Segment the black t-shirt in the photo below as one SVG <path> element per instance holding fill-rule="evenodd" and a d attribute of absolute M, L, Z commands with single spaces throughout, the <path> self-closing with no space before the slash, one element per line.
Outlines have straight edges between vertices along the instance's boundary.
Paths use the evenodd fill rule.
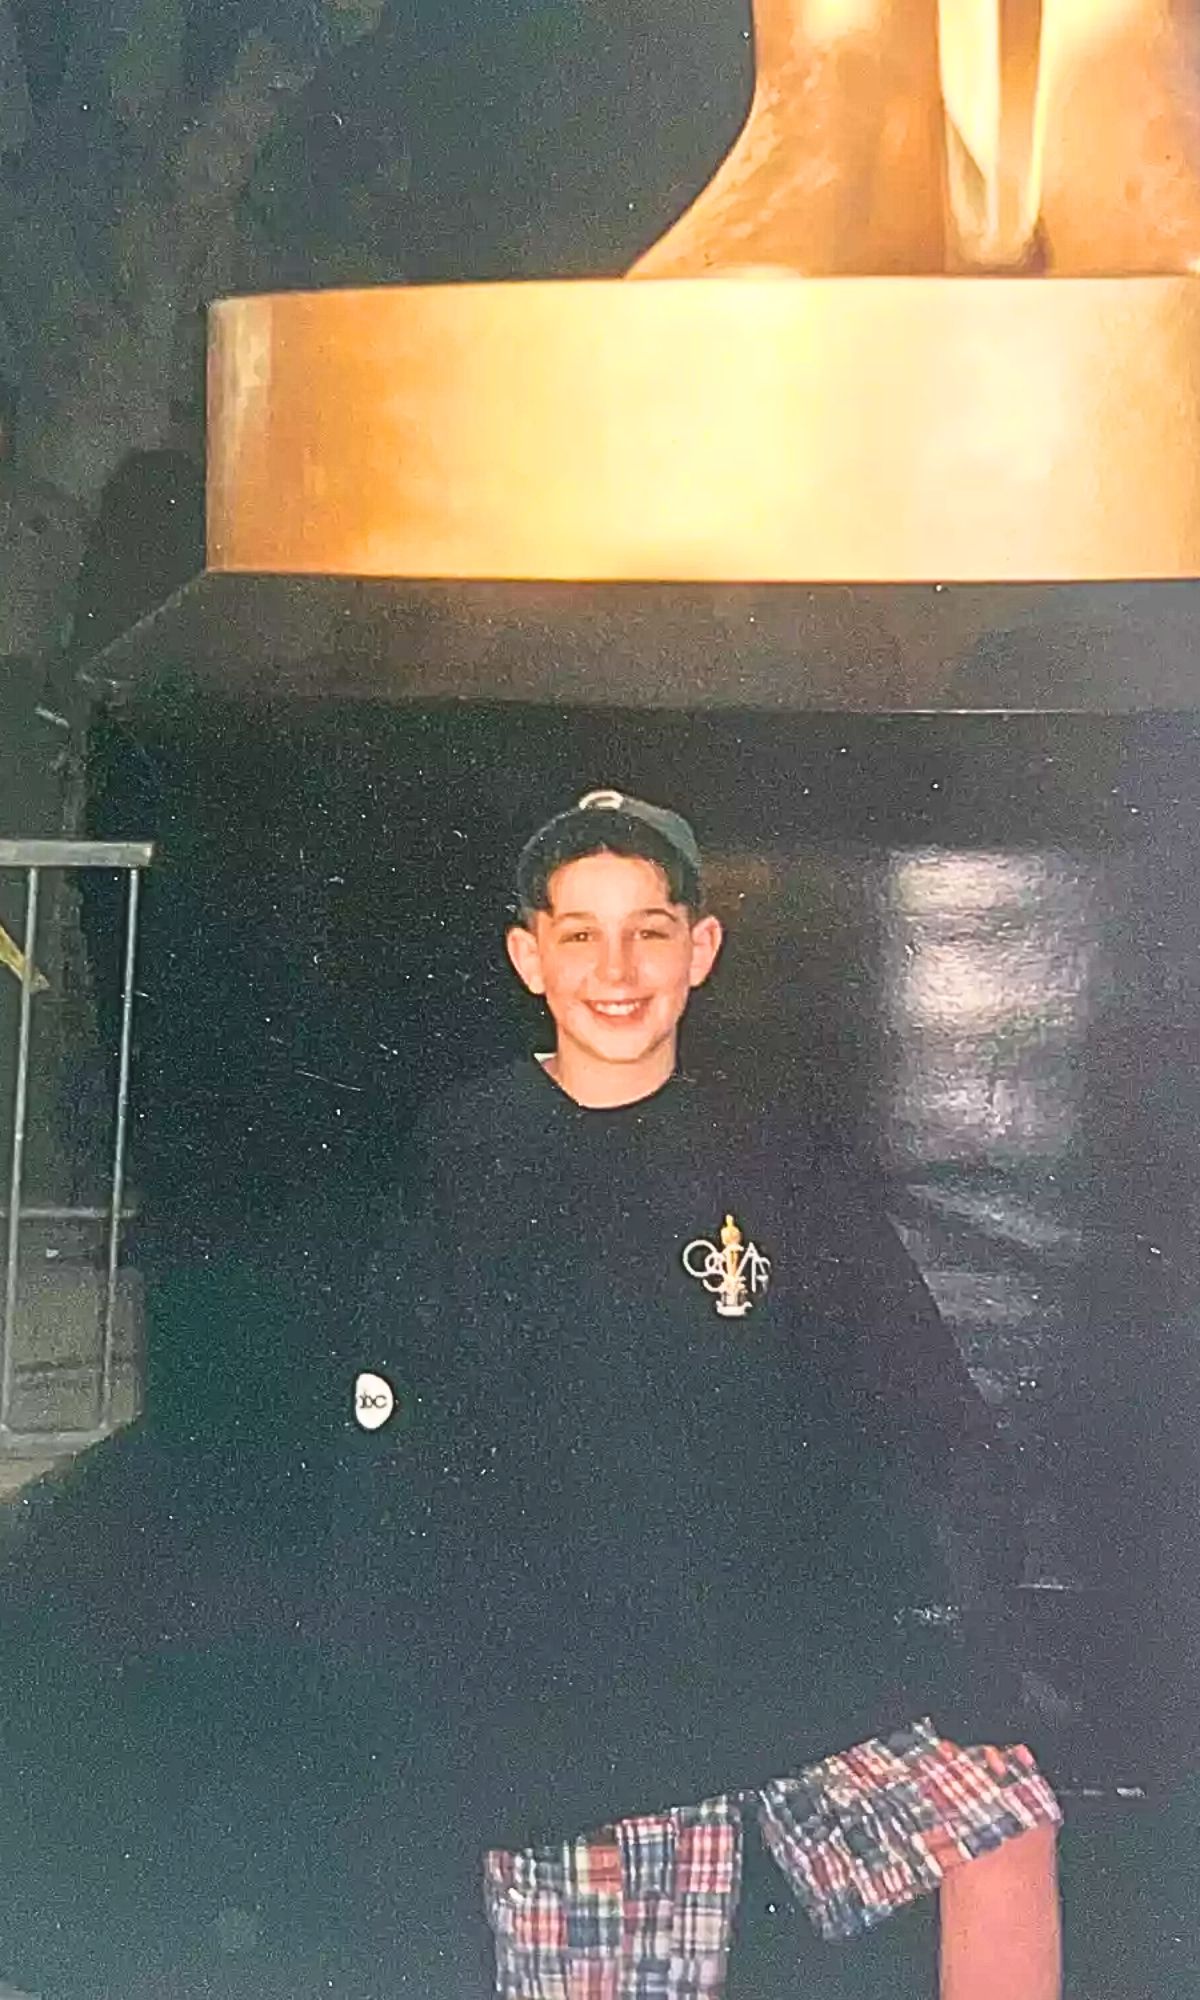
<path fill-rule="evenodd" d="M 992 1735 L 936 1611 L 955 1593 L 933 1533 L 938 1514 L 970 1520 L 1001 1581 L 1016 1560 L 994 1430 L 953 1342 L 870 1187 L 785 1110 L 764 1110 L 679 1074 L 649 1099 L 612 1111 L 579 1107 L 535 1061 L 524 1060 L 432 1104 L 415 1134 L 401 1192 L 376 1248 L 357 1362 L 387 1374 L 402 1396 L 400 1421 L 362 1444 L 386 1490 L 387 1614 L 405 1641 L 393 1699 L 416 1704 L 484 1845 L 522 1846 L 781 1777 L 822 1755 L 930 1712 L 949 1734 Z M 740 1229 L 747 1311 L 719 1313 L 721 1230 L 730 1215 Z"/>

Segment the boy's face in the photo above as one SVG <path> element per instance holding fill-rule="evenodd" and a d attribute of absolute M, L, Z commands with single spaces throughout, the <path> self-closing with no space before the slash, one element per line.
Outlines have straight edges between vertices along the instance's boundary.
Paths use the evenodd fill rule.
<path fill-rule="evenodd" d="M 667 1051 L 673 1055 L 678 1029 L 692 990 L 707 979 L 720 949 L 723 934 L 717 918 L 707 916 L 694 923 L 686 906 L 671 903 L 664 873 L 649 860 L 602 853 L 565 864 L 550 878 L 550 913 L 536 912 L 530 928 L 516 927 L 508 935 L 509 958 L 529 990 L 544 997 L 558 1031 L 559 1049 L 569 1043 L 574 1060 L 604 1066 L 652 1067 Z"/>

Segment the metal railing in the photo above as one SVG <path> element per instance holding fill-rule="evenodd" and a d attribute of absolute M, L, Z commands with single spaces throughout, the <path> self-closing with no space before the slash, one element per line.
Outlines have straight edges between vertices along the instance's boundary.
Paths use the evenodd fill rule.
<path fill-rule="evenodd" d="M 0 1446 L 10 1450 L 50 1445 L 61 1451 L 90 1443 L 110 1433 L 113 1404 L 114 1346 L 122 1223 L 126 1220 L 125 1187 L 135 968 L 137 950 L 141 872 L 152 863 L 151 843 L 0 839 L 0 870 L 24 870 L 26 885 L 17 1053 L 7 1204 L 7 1254 L 0 1335 Z M 46 870 L 119 870 L 128 876 L 118 1072 L 108 1203 L 103 1207 L 22 1207 L 29 1110 L 33 999 L 37 980 L 37 944 L 41 876 Z M 16 1374 L 16 1340 L 22 1225 L 33 1221 L 107 1222 L 106 1267 L 95 1423 L 91 1430 L 18 1430 L 11 1425 Z"/>

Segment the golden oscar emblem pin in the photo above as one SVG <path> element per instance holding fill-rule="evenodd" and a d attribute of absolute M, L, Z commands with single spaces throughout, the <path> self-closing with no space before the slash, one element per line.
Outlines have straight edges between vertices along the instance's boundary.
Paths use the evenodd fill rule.
<path fill-rule="evenodd" d="M 770 1264 L 753 1243 L 747 1243 L 739 1226 L 732 1214 L 727 1214 L 717 1244 L 705 1239 L 696 1239 L 685 1247 L 682 1260 L 688 1275 L 699 1280 L 715 1300 L 716 1313 L 725 1318 L 742 1318 L 751 1310 L 755 1298 L 766 1291 L 770 1273 Z"/>

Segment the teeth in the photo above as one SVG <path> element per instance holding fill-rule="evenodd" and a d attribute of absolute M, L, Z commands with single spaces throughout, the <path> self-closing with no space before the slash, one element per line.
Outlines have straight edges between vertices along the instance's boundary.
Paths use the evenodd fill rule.
<path fill-rule="evenodd" d="M 641 1004 L 640 1002 L 631 1002 L 627 1003 L 592 1003 L 595 1011 L 616 1017 L 624 1017 L 637 1011 Z"/>

